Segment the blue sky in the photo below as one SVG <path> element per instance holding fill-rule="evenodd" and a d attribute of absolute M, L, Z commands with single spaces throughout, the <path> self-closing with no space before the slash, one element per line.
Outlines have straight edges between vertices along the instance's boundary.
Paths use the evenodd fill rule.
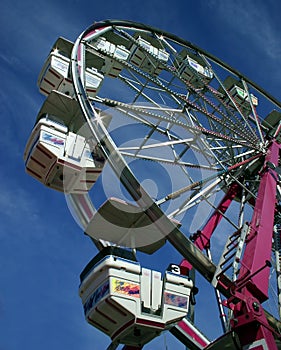
<path fill-rule="evenodd" d="M 127 19 L 149 24 L 182 37 L 203 48 L 230 64 L 263 87 L 277 98 L 281 99 L 280 81 L 281 41 L 280 13 L 281 7 L 278 1 L 187 0 L 159 1 L 155 0 L 129 1 L 121 0 L 117 1 L 53 0 L 10 0 L 2 3 L 0 15 L 1 31 L 0 74 L 1 78 L 0 101 L 1 134 L 0 143 L 1 166 L 0 179 L 0 277 L 0 350 L 37 349 L 96 350 L 106 348 L 110 342 L 108 338 L 88 325 L 84 320 L 81 303 L 78 294 L 79 275 L 85 265 L 95 255 L 96 250 L 77 225 L 69 212 L 63 195 L 48 189 L 24 173 L 23 151 L 38 112 L 45 98 L 39 94 L 36 84 L 37 77 L 49 51 L 59 35 L 74 41 L 79 34 L 94 21 L 106 19 Z M 207 336 L 212 337 L 220 333 L 219 324 L 212 321 L 214 311 L 210 305 L 210 298 L 204 286 L 200 289 L 198 314 L 197 318 Z M 143 256 L 143 265 L 161 269 L 170 263 L 181 261 L 178 253 L 168 246 L 164 255 L 160 251 L 152 257 Z M 166 340 L 162 335 L 144 349 L 163 349 L 166 341 L 169 349 L 185 349 L 167 333 Z"/>

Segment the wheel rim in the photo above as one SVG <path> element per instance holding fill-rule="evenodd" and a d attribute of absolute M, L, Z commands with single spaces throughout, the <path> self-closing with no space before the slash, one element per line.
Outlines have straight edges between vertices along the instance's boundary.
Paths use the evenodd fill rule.
<path fill-rule="evenodd" d="M 136 203 L 141 210 L 146 209 L 146 214 L 165 237 L 174 229 L 174 224 L 169 225 L 170 219 L 180 220 L 182 224 L 180 229 L 184 234 L 193 233 L 203 225 L 211 211 L 217 207 L 219 201 L 233 183 L 239 183 L 242 192 L 236 198 L 236 214 L 223 214 L 228 227 L 232 227 L 233 232 L 241 229 L 245 221 L 251 217 L 253 203 L 257 195 L 260 172 L 264 164 L 264 158 L 271 140 L 278 135 L 278 125 L 272 122 L 273 118 L 262 121 L 272 110 L 281 108 L 279 102 L 241 74 L 216 58 L 195 46 L 172 35 L 147 26 L 131 22 L 107 21 L 90 26 L 77 40 L 72 51 L 72 73 L 74 86 L 77 98 L 94 139 L 101 149 L 114 175 L 109 168 L 103 171 L 100 182 L 105 199 L 114 195 L 132 203 Z M 85 87 L 85 70 L 92 56 L 105 63 L 103 84 L 95 97 L 89 97 Z M 97 47 L 97 40 L 103 37 L 108 41 L 112 40 L 118 45 L 124 45 L 127 50 L 141 52 L 146 56 L 146 63 L 137 63 L 132 58 L 124 60 L 105 50 Z M 161 59 L 142 45 L 138 39 L 139 35 L 153 46 L 169 54 L 168 61 Z M 103 184 L 113 180 L 123 185 L 116 193 Z M 97 109 L 112 117 L 109 126 L 101 122 Z M 121 71 L 115 77 L 111 77 L 106 66 L 113 65 Z M 96 239 L 108 240 L 106 236 L 100 236 L 92 232 L 86 232 Z M 162 188 L 155 186 L 160 176 L 164 176 Z M 135 248 L 149 244 L 144 237 L 141 243 L 130 247 Z M 192 214 L 196 218 L 190 226 L 186 225 Z M 232 84 L 237 86 L 234 98 Z M 191 66 L 196 61 L 201 67 Z M 93 207 L 100 205 L 93 200 Z M 214 262 L 219 257 L 213 254 Z M 206 70 L 204 74 L 200 71 L 202 67 Z M 277 213 L 276 224 L 280 221 Z M 100 62 L 96 68 L 101 69 Z M 258 99 L 257 107 L 254 97 Z M 188 53 L 190 60 L 185 58 Z"/>

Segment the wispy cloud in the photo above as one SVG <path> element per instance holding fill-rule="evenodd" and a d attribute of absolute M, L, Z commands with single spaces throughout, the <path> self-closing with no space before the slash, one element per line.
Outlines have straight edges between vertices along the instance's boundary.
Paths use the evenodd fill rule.
<path fill-rule="evenodd" d="M 1 225 L 5 226 L 5 230 L 2 231 L 2 233 L 10 231 L 9 228 L 13 230 L 16 234 L 15 227 L 22 232 L 22 228 L 25 226 L 25 222 L 28 222 L 27 226 L 31 225 L 35 228 L 30 233 L 37 231 L 36 229 L 40 226 L 40 215 L 38 207 L 36 203 L 36 199 L 32 197 L 32 194 L 28 192 L 24 189 L 10 182 L 5 178 L 0 181 L 0 199 L 1 221 Z"/>
<path fill-rule="evenodd" d="M 244 39 L 245 43 L 249 42 L 249 45 L 259 49 L 266 53 L 270 59 L 279 59 L 281 55 L 281 42 L 280 31 L 275 29 L 272 19 L 272 13 L 269 13 L 268 9 L 269 5 L 264 2 L 248 1 L 238 0 L 234 2 L 232 1 L 216 0 L 212 0 L 205 3 L 213 9 L 213 11 L 219 15 L 219 20 L 224 23 L 232 27 L 235 33 L 239 33 Z"/>

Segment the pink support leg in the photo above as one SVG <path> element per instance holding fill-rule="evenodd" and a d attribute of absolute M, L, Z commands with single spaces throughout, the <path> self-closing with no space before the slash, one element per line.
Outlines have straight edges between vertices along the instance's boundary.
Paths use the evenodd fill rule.
<path fill-rule="evenodd" d="M 274 216 L 276 205 L 276 196 L 277 174 L 273 169 L 278 166 L 280 149 L 280 145 L 274 141 L 269 148 L 265 161 L 265 165 L 261 175 L 260 184 L 249 233 L 243 258 L 241 262 L 241 269 L 238 278 L 231 291 L 233 296 L 228 301 L 234 312 L 234 317 L 231 322 L 232 329 L 238 334 L 242 346 L 251 349 L 264 349 L 273 350 L 277 349 L 276 343 L 273 336 L 273 332 L 268 323 L 263 309 L 261 303 L 268 299 L 268 291 L 270 268 L 269 270 L 270 263 L 274 222 Z"/>

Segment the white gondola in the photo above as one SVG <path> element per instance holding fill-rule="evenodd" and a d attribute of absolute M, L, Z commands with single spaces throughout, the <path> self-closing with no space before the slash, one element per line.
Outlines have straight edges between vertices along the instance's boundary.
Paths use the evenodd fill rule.
<path fill-rule="evenodd" d="M 39 75 L 38 82 L 38 86 L 40 91 L 43 95 L 48 96 L 52 90 L 56 90 L 70 96 L 74 97 L 74 92 L 70 70 L 70 59 L 73 43 L 63 38 L 59 38 L 55 43 Z M 90 66 L 85 69 L 85 83 L 87 91 L 90 97 L 95 97 L 101 87 L 104 77 L 95 67 Z"/>
<path fill-rule="evenodd" d="M 183 50 L 180 55 L 180 62 L 182 59 L 182 64 L 175 63 L 176 67 L 178 66 L 178 72 L 182 79 L 190 83 L 197 88 L 201 88 L 204 84 L 209 82 L 213 77 L 213 72 L 204 64 L 203 60 L 196 56 L 191 54 L 186 52 L 188 51 Z"/>
<path fill-rule="evenodd" d="M 160 224 L 164 217 L 160 217 L 159 221 L 152 221 L 141 208 L 135 205 L 118 198 L 111 197 L 104 202 L 95 213 L 88 222 L 85 232 L 86 234 L 94 239 L 101 239 L 112 242 L 114 244 L 125 247 L 135 247 L 140 251 L 144 252 L 147 254 L 152 254 L 163 246 L 166 242 L 166 238 L 160 230 L 158 225 Z M 168 232 L 171 232 L 175 226 L 179 227 L 181 225 L 178 221 L 171 219 L 169 228 L 165 222 Z"/>
<path fill-rule="evenodd" d="M 106 75 L 115 78 L 120 74 L 123 68 L 123 65 L 115 60 L 114 58 L 116 58 L 122 61 L 126 61 L 129 57 L 130 51 L 127 49 L 122 45 L 116 45 L 113 43 L 109 41 L 104 37 L 100 37 L 92 44 L 95 49 L 99 50 L 102 52 L 112 55 L 112 57 L 108 56 L 105 56 L 104 60 L 104 64 L 102 68 L 101 69 L 104 75 Z"/>
<path fill-rule="evenodd" d="M 169 53 L 164 50 L 163 48 L 159 48 L 155 46 L 147 40 L 139 36 L 136 40 L 138 42 L 132 46 L 131 51 L 130 62 L 144 71 L 155 76 L 160 74 L 160 73 L 163 68 L 163 64 L 162 66 L 160 62 L 167 63 L 169 59 Z M 147 54 L 150 53 L 151 55 Z"/>
<path fill-rule="evenodd" d="M 250 105 L 250 100 L 248 95 L 245 90 L 238 86 L 239 85 L 235 85 L 230 89 L 230 93 L 237 103 L 242 107 L 249 107 Z M 258 105 L 258 101 L 257 97 L 252 94 L 250 94 L 250 97 L 252 101 L 254 107 Z"/>
<path fill-rule="evenodd" d="M 131 252 L 115 247 L 107 247 L 96 256 L 86 267 L 80 275 L 81 282 L 79 292 L 83 304 L 85 317 L 87 322 L 109 335 L 113 342 L 125 344 L 131 346 L 142 346 L 157 336 L 163 331 L 169 329 L 186 316 L 188 312 L 190 295 L 193 287 L 193 281 L 189 278 L 167 270 L 163 279 L 160 272 L 141 267 Z"/>
<path fill-rule="evenodd" d="M 27 143 L 24 154 L 24 159 L 27 173 L 34 177 L 47 186 L 56 190 L 68 193 L 84 193 L 90 190 L 96 181 L 102 170 L 104 162 L 99 150 L 95 148 L 94 144 L 90 146 L 88 139 L 89 133 L 88 129 L 83 127 L 84 121 L 78 104 L 76 100 L 58 92 L 52 91 L 39 112 L 35 126 Z"/>
<path fill-rule="evenodd" d="M 281 134 L 280 130 L 281 126 L 281 113 L 276 110 L 272 110 L 262 121 L 262 127 L 266 129 L 266 133 L 271 137 L 276 137 L 277 142 L 281 143 Z"/>
<path fill-rule="evenodd" d="M 247 115 L 251 114 L 251 107 L 250 98 L 253 106 L 255 108 L 258 104 L 258 98 L 251 93 L 250 92 L 250 97 L 244 89 L 242 83 L 230 76 L 225 79 L 224 83 L 223 84 L 225 88 L 233 99 L 236 106 L 236 107 L 240 108 L 243 113 Z M 225 96 L 224 101 L 228 103 L 230 99 L 229 98 L 225 92 L 220 87 L 219 92 L 224 93 Z"/>

